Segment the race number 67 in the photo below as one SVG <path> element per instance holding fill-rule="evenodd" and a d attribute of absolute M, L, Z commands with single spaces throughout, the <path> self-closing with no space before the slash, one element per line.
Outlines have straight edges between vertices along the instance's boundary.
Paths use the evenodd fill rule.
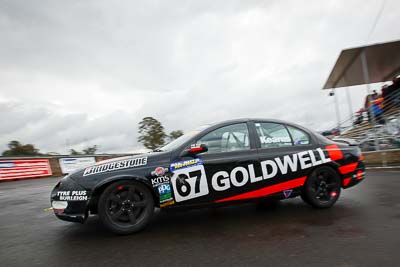
<path fill-rule="evenodd" d="M 205 173 L 204 166 L 202 165 L 198 165 L 192 167 L 176 170 L 171 178 L 171 181 L 173 188 L 176 202 L 180 202 L 191 199 L 206 195 L 209 193 L 207 181 Z"/>

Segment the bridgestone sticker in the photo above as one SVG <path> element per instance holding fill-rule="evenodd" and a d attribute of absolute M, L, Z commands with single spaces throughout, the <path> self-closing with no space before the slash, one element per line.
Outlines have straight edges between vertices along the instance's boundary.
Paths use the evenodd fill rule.
<path fill-rule="evenodd" d="M 57 194 L 58 199 L 59 197 L 59 201 L 86 201 L 88 200 L 87 191 L 58 191 Z"/>
<path fill-rule="evenodd" d="M 128 159 L 114 162 L 106 163 L 89 167 L 85 169 L 83 176 L 87 176 L 95 174 L 108 172 L 113 171 L 130 168 L 138 167 L 147 165 L 147 157 L 142 157 L 140 158 Z"/>

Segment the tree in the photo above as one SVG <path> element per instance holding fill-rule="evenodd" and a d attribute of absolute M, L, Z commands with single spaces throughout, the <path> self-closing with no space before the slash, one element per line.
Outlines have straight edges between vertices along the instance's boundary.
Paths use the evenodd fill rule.
<path fill-rule="evenodd" d="M 79 155 L 82 154 L 78 151 L 74 149 L 70 149 L 70 154 L 73 155 Z"/>
<path fill-rule="evenodd" d="M 96 153 L 97 149 L 97 145 L 95 145 L 91 147 L 87 147 L 86 149 L 83 149 L 83 153 L 87 155 L 92 155 Z"/>
<path fill-rule="evenodd" d="M 85 149 L 84 148 L 82 152 L 81 152 L 77 150 L 73 149 L 71 149 L 69 150 L 71 155 L 83 155 L 81 154 L 87 155 L 91 155 L 95 154 L 98 148 L 98 147 L 99 146 L 95 145 L 91 147 L 90 146 Z"/>
<path fill-rule="evenodd" d="M 176 139 L 183 135 L 184 134 L 183 131 L 179 130 L 177 130 L 170 132 L 169 137 L 169 138 L 171 141 Z"/>
<path fill-rule="evenodd" d="M 35 148 L 34 145 L 30 144 L 27 144 L 23 145 L 18 141 L 14 141 L 11 141 L 8 145 L 9 150 L 4 151 L 2 154 L 4 156 L 31 156 L 42 155 L 39 153 L 39 149 Z"/>
<path fill-rule="evenodd" d="M 164 128 L 160 122 L 156 119 L 152 117 L 146 117 L 142 119 L 142 120 L 139 124 L 139 134 L 138 141 L 142 143 L 146 148 L 154 150 L 155 149 L 165 144 L 165 139 L 167 136 L 164 131 Z"/>

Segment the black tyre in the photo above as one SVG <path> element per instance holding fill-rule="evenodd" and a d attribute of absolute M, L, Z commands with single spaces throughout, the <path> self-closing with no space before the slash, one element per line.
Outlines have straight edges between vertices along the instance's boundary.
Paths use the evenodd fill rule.
<path fill-rule="evenodd" d="M 119 234 L 130 234 L 142 230 L 147 224 L 151 218 L 154 210 L 154 199 L 149 189 L 142 183 L 134 181 L 120 181 L 114 183 L 107 187 L 100 197 L 98 204 L 98 214 L 103 224 L 114 233 Z"/>
<path fill-rule="evenodd" d="M 329 208 L 333 206 L 338 199 L 340 195 L 341 189 L 341 180 L 339 176 L 335 170 L 327 166 L 323 166 L 318 168 L 313 171 L 309 177 L 308 177 L 301 196 L 304 201 L 308 204 L 316 208 Z"/>

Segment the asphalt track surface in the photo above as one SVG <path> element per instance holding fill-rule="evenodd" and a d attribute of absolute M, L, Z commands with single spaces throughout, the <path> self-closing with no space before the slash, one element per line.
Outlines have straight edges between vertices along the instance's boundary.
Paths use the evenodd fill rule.
<path fill-rule="evenodd" d="M 400 171 L 368 171 L 366 180 L 357 186 L 342 192 L 341 198 L 333 208 L 328 210 L 315 210 L 303 203 L 299 198 L 282 201 L 277 206 L 268 206 L 262 209 L 256 208 L 256 204 L 249 204 L 212 209 L 172 212 L 158 212 L 148 228 L 137 234 L 129 236 L 116 236 L 107 232 L 101 225 L 97 217 L 90 218 L 84 225 L 59 221 L 51 212 L 44 212 L 44 208 L 49 207 L 49 192 L 60 178 L 52 178 L 7 182 L 0 183 L 0 266 L 212 266 L 390 266 L 400 266 Z"/>

